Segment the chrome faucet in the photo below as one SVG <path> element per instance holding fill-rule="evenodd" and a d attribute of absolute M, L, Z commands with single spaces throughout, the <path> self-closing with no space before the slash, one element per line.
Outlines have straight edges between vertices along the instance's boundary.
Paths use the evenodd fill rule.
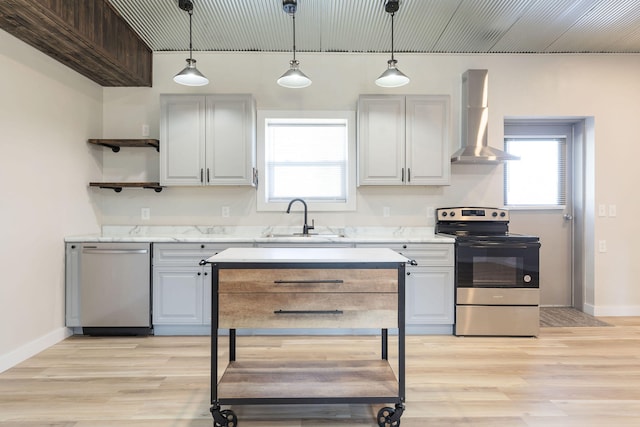
<path fill-rule="evenodd" d="M 308 211 L 306 202 L 303 199 L 297 198 L 290 201 L 286 212 L 288 215 L 290 212 L 291 207 L 294 202 L 301 202 L 304 206 L 304 219 L 303 232 L 303 236 L 308 236 L 309 234 L 309 230 L 315 229 L 314 228 L 314 220 L 312 220 L 312 225 L 309 226 L 307 222 L 307 215 Z"/>

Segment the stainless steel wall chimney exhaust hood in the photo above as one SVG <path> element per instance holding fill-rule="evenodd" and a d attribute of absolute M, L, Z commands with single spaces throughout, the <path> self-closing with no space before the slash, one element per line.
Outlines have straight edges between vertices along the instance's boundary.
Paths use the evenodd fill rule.
<path fill-rule="evenodd" d="M 488 70 L 479 70 L 467 70 L 462 76 L 461 115 L 461 136 L 462 148 L 455 152 L 451 158 L 451 163 L 468 164 L 497 164 L 507 160 L 519 160 L 519 158 L 501 150 L 488 146 Z"/>

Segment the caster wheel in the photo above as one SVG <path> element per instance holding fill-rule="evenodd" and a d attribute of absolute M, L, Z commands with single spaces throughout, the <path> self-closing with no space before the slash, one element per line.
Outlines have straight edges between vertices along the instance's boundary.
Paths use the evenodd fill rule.
<path fill-rule="evenodd" d="M 232 410 L 224 410 L 220 411 L 216 411 L 212 412 L 214 420 L 214 427 L 237 427 L 238 423 L 237 422 L 237 417 Z"/>
<path fill-rule="evenodd" d="M 396 414 L 396 410 L 392 408 L 388 407 L 383 407 L 385 408 L 380 409 L 378 413 L 377 419 L 379 427 L 395 427 L 400 426 L 400 419 L 394 419 L 394 415 Z"/>

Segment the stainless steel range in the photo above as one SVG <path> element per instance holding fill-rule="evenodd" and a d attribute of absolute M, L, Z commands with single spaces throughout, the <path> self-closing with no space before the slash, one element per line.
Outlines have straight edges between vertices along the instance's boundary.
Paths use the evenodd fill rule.
<path fill-rule="evenodd" d="M 475 207 L 456 207 L 436 209 L 436 233 L 455 237 L 456 307 L 455 335 L 516 336 L 537 336 L 539 332 L 539 238 L 535 236 L 519 235 L 508 233 L 509 212 L 503 209 Z"/>

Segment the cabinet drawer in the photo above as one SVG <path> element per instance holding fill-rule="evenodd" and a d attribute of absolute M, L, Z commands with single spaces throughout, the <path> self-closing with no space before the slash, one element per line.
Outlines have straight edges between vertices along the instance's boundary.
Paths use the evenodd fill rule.
<path fill-rule="evenodd" d="M 233 293 L 252 292 L 287 293 L 293 292 L 306 293 L 317 293 L 378 292 L 396 294 L 398 286 L 398 271 L 393 269 L 295 269 L 219 269 L 219 292 Z"/>
<path fill-rule="evenodd" d="M 398 328 L 398 307 L 397 294 L 373 293 L 326 293 L 321 295 L 308 293 L 219 293 L 219 328 Z"/>
<path fill-rule="evenodd" d="M 388 242 L 390 243 L 362 244 L 356 244 L 356 247 L 383 247 L 391 249 L 417 262 L 419 266 L 454 266 L 454 245 L 446 243 L 429 244 L 427 243 L 410 243 Z"/>
<path fill-rule="evenodd" d="M 161 244 L 154 244 L 153 249 L 153 265 L 174 265 L 191 266 L 198 265 L 201 259 L 206 259 L 230 247 L 253 247 L 252 243 L 165 243 Z"/>

